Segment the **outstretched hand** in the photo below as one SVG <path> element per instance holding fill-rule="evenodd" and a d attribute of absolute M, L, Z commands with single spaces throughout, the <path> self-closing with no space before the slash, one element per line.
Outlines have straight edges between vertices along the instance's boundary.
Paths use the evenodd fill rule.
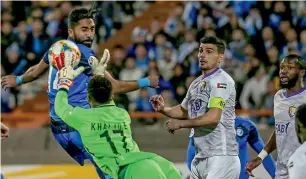
<path fill-rule="evenodd" d="M 104 77 L 104 73 L 107 67 L 107 64 L 110 58 L 110 54 L 108 49 L 105 49 L 103 53 L 103 55 L 101 59 L 99 61 L 98 59 L 94 57 L 92 60 L 92 70 L 94 75 L 99 75 L 103 77 Z"/>
<path fill-rule="evenodd" d="M 64 61 L 64 65 L 59 61 L 56 61 L 56 64 L 59 71 L 59 75 L 58 88 L 59 89 L 63 88 L 67 90 L 73 85 L 73 82 L 74 78 L 81 74 L 84 70 L 85 70 L 83 66 L 80 67 L 75 70 L 73 69 L 74 65 L 73 56 L 73 52 L 69 51 L 65 51 L 64 56 L 62 56 L 60 57 L 65 59 L 64 60 L 62 59 L 61 61 Z"/>
<path fill-rule="evenodd" d="M 150 100 L 149 100 L 153 107 L 156 112 L 160 112 L 164 110 L 164 106 L 165 106 L 163 97 L 160 95 L 155 95 L 151 97 Z"/>

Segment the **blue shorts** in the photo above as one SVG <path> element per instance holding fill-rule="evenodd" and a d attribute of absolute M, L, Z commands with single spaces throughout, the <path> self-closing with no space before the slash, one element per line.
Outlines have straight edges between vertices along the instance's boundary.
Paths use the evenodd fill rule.
<path fill-rule="evenodd" d="M 91 155 L 86 151 L 81 139 L 81 137 L 78 131 L 64 123 L 65 122 L 55 122 L 55 121 L 51 119 L 51 129 L 54 136 L 56 140 L 69 155 L 82 166 L 84 165 L 84 160 L 88 159 L 89 160 L 90 160 L 95 167 L 98 174 L 101 179 L 110 179 L 113 178 L 108 176 L 106 177 L 101 170 L 94 161 Z"/>

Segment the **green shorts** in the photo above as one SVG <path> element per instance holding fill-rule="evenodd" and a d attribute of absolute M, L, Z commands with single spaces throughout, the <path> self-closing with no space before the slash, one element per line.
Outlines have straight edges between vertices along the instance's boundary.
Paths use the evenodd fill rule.
<path fill-rule="evenodd" d="M 175 167 L 173 163 L 157 155 L 153 157 L 141 160 L 135 162 L 127 165 L 121 170 L 119 175 L 119 179 L 182 179 L 182 177 L 178 171 Z"/>

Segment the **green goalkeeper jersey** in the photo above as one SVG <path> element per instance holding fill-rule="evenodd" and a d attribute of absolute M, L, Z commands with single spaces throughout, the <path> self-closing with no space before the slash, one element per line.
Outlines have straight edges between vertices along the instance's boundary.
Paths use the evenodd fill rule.
<path fill-rule="evenodd" d="M 131 120 L 127 111 L 117 107 L 113 101 L 90 109 L 86 109 L 78 107 L 73 107 L 68 104 L 68 95 L 66 91 L 60 90 L 57 94 L 55 102 L 55 110 L 59 117 L 66 123 L 77 130 L 80 134 L 84 145 L 86 149 L 93 157 L 95 161 L 105 174 L 110 175 L 116 179 L 121 166 L 134 162 L 140 159 L 151 157 L 146 154 L 142 155 L 139 153 L 139 149 L 135 141 L 133 140 L 130 126 Z"/>

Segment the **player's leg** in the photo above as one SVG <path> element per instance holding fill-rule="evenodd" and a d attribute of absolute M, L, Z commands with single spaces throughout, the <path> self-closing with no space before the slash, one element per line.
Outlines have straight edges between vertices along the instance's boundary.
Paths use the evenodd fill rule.
<path fill-rule="evenodd" d="M 289 179 L 289 172 L 287 166 L 278 162 L 277 161 L 276 174 L 275 179 Z"/>
<path fill-rule="evenodd" d="M 105 177 L 105 179 L 114 179 L 110 176 L 105 176 L 101 169 L 100 169 L 93 159 L 91 155 L 87 152 L 85 150 L 86 155 L 85 153 L 86 159 L 90 160 L 93 165 L 95 166 L 97 173 L 101 179 L 103 179 Z"/>
<path fill-rule="evenodd" d="M 1 173 L 0 175 L 0 179 L 5 179 L 5 178 Z"/>
<path fill-rule="evenodd" d="M 187 165 L 190 171 L 191 169 L 191 165 L 193 158 L 194 158 L 196 149 L 195 148 L 194 143 L 193 139 L 194 141 L 193 137 L 189 137 L 189 143 L 187 151 Z"/>
<path fill-rule="evenodd" d="M 79 132 L 74 129 L 63 123 L 53 121 L 51 124 L 52 133 L 57 141 L 68 154 L 81 165 L 83 166 L 84 164 L 84 160 L 87 159 L 92 159 L 85 149 L 80 136 Z M 93 160 L 90 160 L 94 165 L 96 169 L 98 175 L 101 179 L 105 179 L 105 175 L 103 173 Z"/>
<path fill-rule="evenodd" d="M 166 176 L 167 179 L 181 179 L 182 177 L 180 173 L 174 165 L 173 163 L 164 158 L 160 156 L 156 156 L 156 157 L 151 158 L 161 169 Z"/>
<path fill-rule="evenodd" d="M 72 139 L 79 136 L 78 132 L 74 129 L 70 127 L 65 124 L 60 124 L 54 123 L 56 124 L 51 123 L 51 128 L 53 135 L 56 140 L 69 155 L 81 165 L 83 166 L 84 165 L 84 161 L 86 158 L 85 156 L 82 148 L 78 147 L 79 144 L 80 146 L 80 142 L 78 142 L 70 140 Z"/>
<path fill-rule="evenodd" d="M 149 159 L 145 159 L 133 163 L 126 166 L 120 171 L 119 175 L 119 179 L 145 179 L 143 178 L 150 179 L 167 179 L 166 175 L 164 173 L 154 160 Z"/>
<path fill-rule="evenodd" d="M 207 158 L 195 158 L 192 160 L 191 167 L 191 172 L 190 179 L 206 179 L 207 175 Z"/>
<path fill-rule="evenodd" d="M 81 149 L 82 155 L 83 153 L 84 158 L 83 160 L 87 159 L 91 161 L 91 162 L 95 167 L 97 173 L 100 179 L 111 179 L 113 178 L 109 176 L 105 176 L 101 169 L 98 166 L 95 162 L 92 157 L 86 150 L 83 143 L 82 142 L 81 136 L 80 136 L 79 132 L 75 131 L 76 132 L 70 133 L 70 142 L 76 147 L 80 149 Z"/>
<path fill-rule="evenodd" d="M 235 179 L 239 178 L 241 165 L 240 166 L 240 161 L 238 156 L 212 156 L 214 157 L 209 157 L 207 163 L 207 171 L 208 175 L 207 175 L 206 179 L 214 179 L 218 178 Z"/>

